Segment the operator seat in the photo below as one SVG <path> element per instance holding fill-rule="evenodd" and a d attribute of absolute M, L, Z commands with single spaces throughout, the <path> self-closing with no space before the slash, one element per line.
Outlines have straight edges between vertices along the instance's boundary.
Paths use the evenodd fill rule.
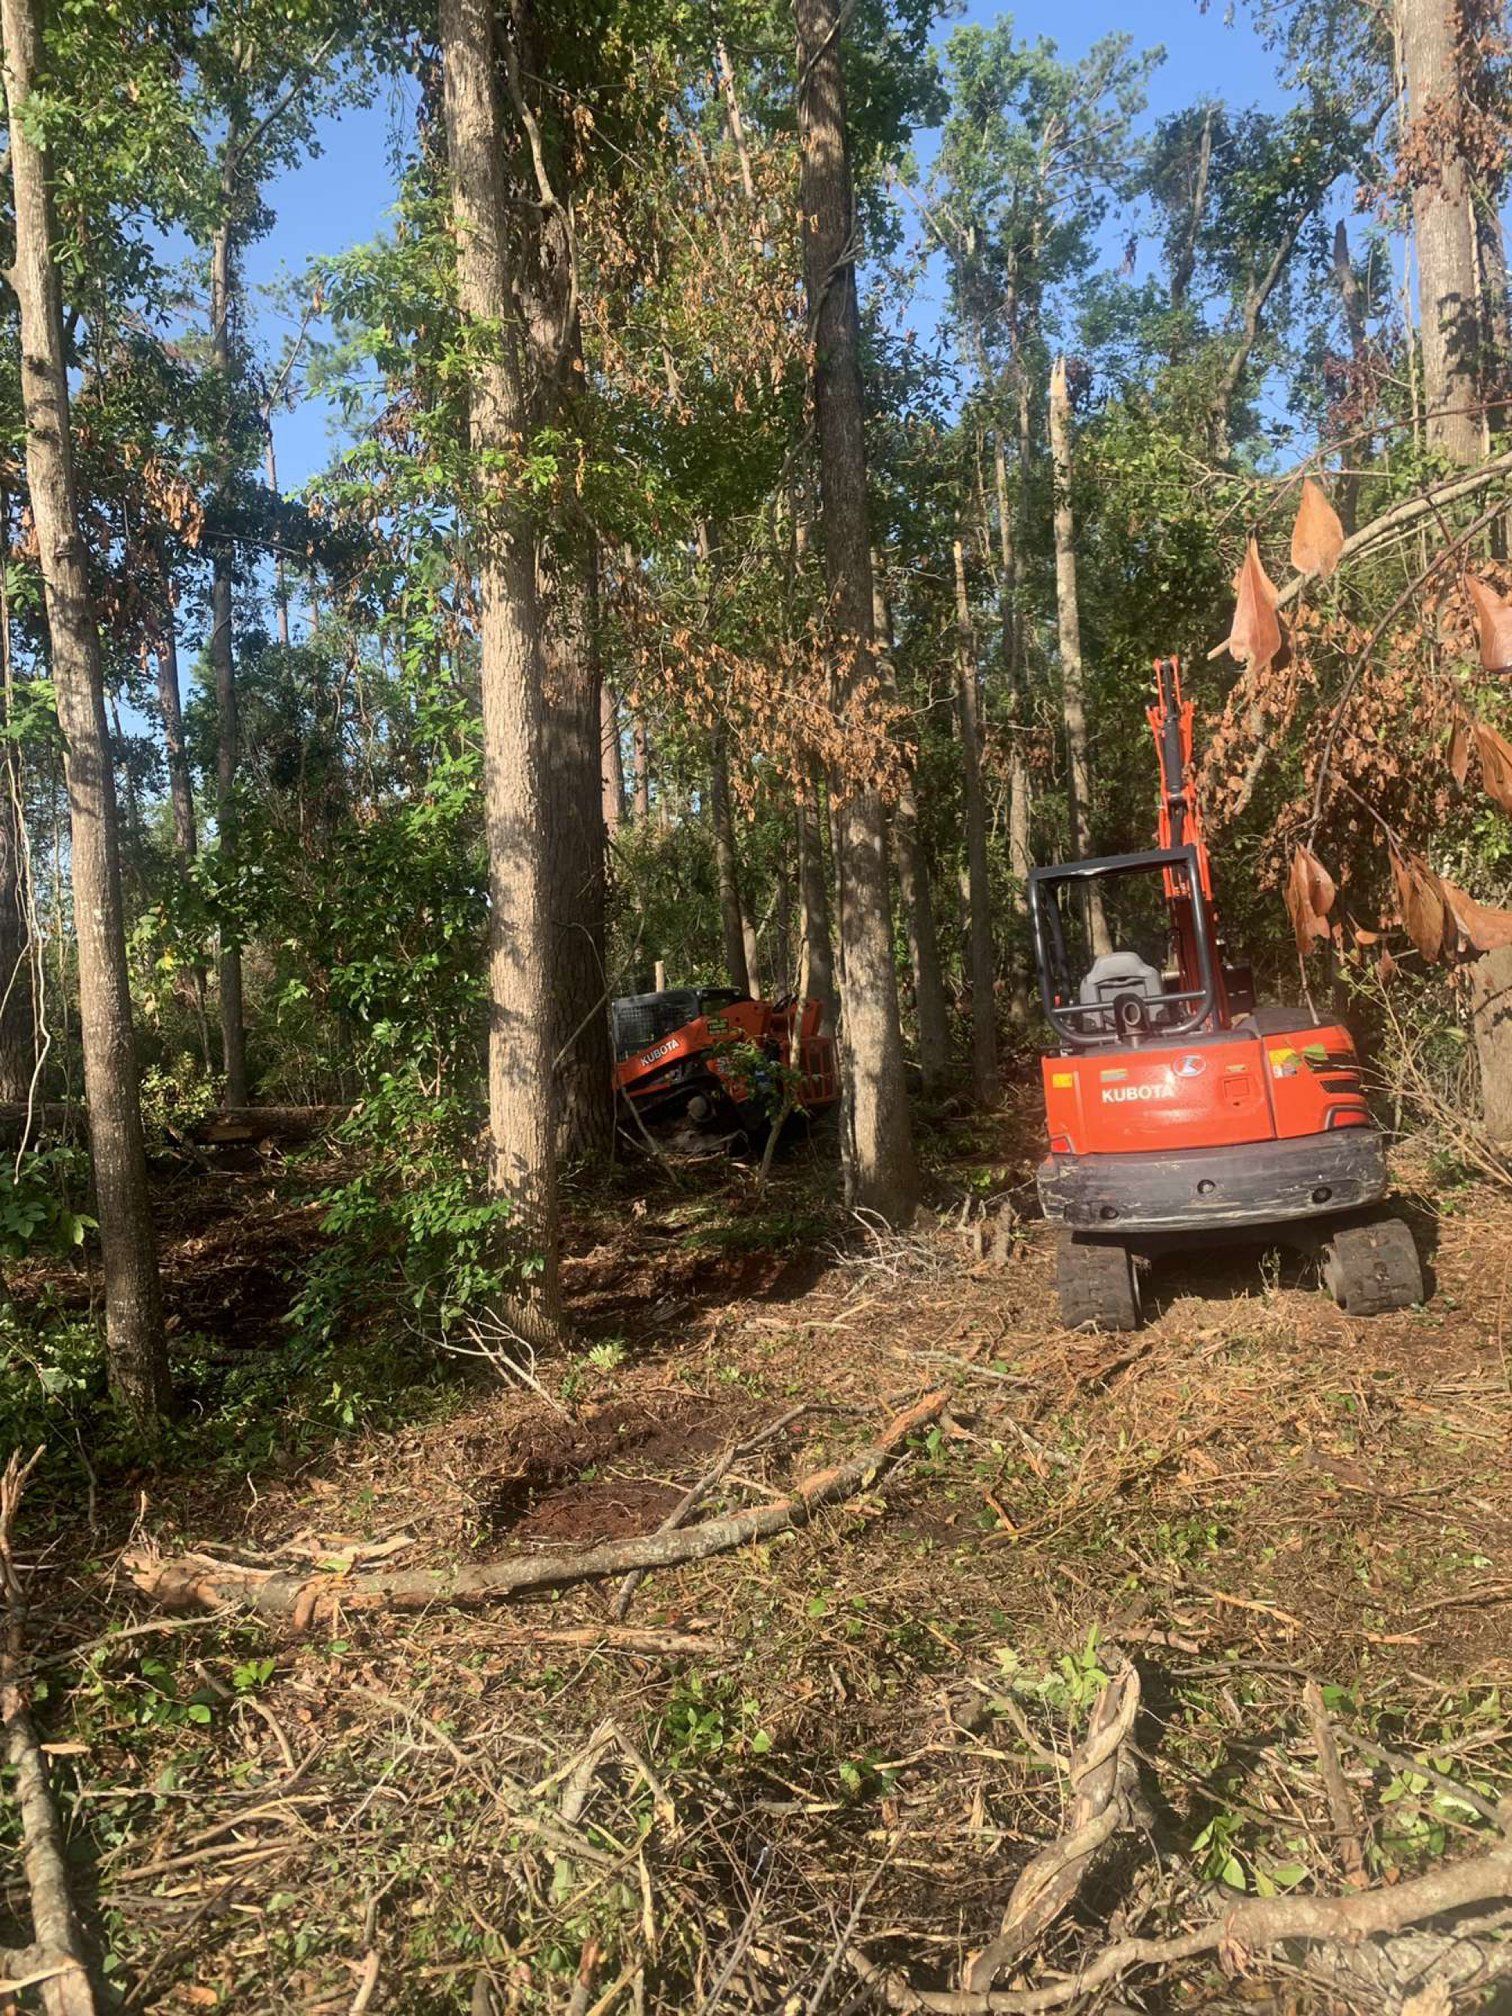
<path fill-rule="evenodd" d="M 1134 951 L 1120 950 L 1097 957 L 1080 985 L 1080 1004 L 1084 1008 L 1106 1007 L 1106 1013 L 1095 1017 L 1090 1015 L 1080 1018 L 1088 1032 L 1113 1033 L 1115 1026 L 1112 1004 L 1122 995 L 1132 993 L 1139 995 L 1149 1004 L 1148 1020 L 1152 1025 L 1157 1019 L 1157 1010 L 1166 998 L 1161 975 Z"/>

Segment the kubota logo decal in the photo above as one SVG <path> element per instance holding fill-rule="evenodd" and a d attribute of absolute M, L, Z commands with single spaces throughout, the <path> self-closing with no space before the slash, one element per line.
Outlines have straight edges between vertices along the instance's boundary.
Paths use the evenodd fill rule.
<path fill-rule="evenodd" d="M 673 1038 L 641 1053 L 637 1061 L 642 1065 L 652 1064 L 674 1053 L 679 1048 L 679 1039 Z"/>
<path fill-rule="evenodd" d="M 1184 1078 L 1196 1078 L 1206 1071 L 1206 1060 L 1202 1055 L 1193 1053 L 1182 1057 L 1174 1068 L 1177 1076 Z"/>
<path fill-rule="evenodd" d="M 1114 1103 L 1174 1099 L 1177 1093 L 1176 1084 L 1171 1080 L 1167 1080 L 1107 1086 L 1101 1092 L 1102 1103 Z"/>

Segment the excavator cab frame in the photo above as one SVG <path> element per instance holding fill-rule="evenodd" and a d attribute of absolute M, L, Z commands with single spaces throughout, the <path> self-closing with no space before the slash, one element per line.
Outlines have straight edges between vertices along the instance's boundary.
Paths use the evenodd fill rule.
<path fill-rule="evenodd" d="M 1221 997 L 1221 975 L 1216 956 L 1208 901 L 1203 891 L 1201 859 L 1196 848 L 1186 844 L 1030 870 L 1028 900 L 1042 1005 L 1048 1020 L 1066 1043 L 1079 1048 L 1115 1043 L 1175 1042 L 1212 1025 Z M 1179 960 L 1173 984 L 1167 981 L 1156 1003 L 1134 989 L 1090 1002 L 1075 998 L 1079 990 L 1066 943 L 1058 894 L 1061 889 L 1120 877 L 1154 874 L 1162 876 Z"/>

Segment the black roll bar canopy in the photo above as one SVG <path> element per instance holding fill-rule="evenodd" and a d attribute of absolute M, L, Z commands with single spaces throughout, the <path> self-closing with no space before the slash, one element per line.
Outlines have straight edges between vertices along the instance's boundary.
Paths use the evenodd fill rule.
<path fill-rule="evenodd" d="M 1088 1005 L 1055 996 L 1070 993 L 1071 980 L 1060 912 L 1053 893 L 1063 884 L 1091 882 L 1126 874 L 1155 872 L 1185 876 L 1198 966 L 1197 985 L 1166 994 L 1156 1006 L 1162 1020 L 1137 1032 L 1145 1037 L 1176 1038 L 1193 1033 L 1213 1016 L 1216 996 L 1215 967 L 1210 919 L 1203 894 L 1197 848 L 1190 845 L 1103 857 L 1032 869 L 1028 877 L 1028 900 L 1042 1004 L 1047 1017 L 1062 1039 L 1078 1048 L 1127 1041 L 1134 1031 L 1123 1029 L 1107 1001 Z"/>

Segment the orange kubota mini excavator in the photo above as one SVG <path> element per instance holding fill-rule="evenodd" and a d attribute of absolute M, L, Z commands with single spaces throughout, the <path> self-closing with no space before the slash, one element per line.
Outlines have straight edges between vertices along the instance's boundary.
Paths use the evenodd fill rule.
<path fill-rule="evenodd" d="M 1067 1325 L 1132 1330 L 1141 1322 L 1140 1263 L 1182 1244 L 1260 1238 L 1319 1251 L 1325 1284 L 1346 1312 L 1367 1316 L 1421 1301 L 1424 1281 L 1411 1230 L 1381 1206 L 1389 1189 L 1382 1140 L 1366 1105 L 1353 1040 L 1343 1025 L 1316 1022 L 1301 1007 L 1255 1006 L 1252 972 L 1225 959 L 1192 768 L 1193 706 L 1182 699 L 1179 663 L 1156 662 L 1156 702 L 1148 709 L 1161 775 L 1157 849 L 1031 870 L 1029 904 L 1043 1006 L 1060 1046 L 1042 1061 L 1050 1153 L 1037 1175 L 1045 1215 L 1061 1225 L 1058 1287 Z"/>

